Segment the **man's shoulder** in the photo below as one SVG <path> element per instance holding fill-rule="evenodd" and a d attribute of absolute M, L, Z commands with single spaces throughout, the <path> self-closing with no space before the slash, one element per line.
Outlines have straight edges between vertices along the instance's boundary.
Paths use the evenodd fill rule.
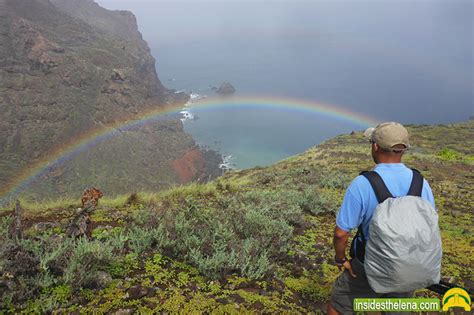
<path fill-rule="evenodd" d="M 361 174 L 354 178 L 349 186 L 347 190 L 351 193 L 356 196 L 360 196 L 366 193 L 367 189 L 371 187 L 369 182 L 367 178 L 361 173 Z"/>
<path fill-rule="evenodd" d="M 370 172 L 368 171 L 362 171 L 359 175 L 354 178 L 350 186 L 358 187 L 361 186 L 366 186 L 370 184 L 368 180 L 364 175 L 364 173 Z"/>

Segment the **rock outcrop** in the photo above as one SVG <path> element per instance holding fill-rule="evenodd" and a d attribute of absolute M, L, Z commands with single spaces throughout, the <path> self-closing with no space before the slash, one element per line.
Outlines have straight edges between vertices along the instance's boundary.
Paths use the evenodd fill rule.
<path fill-rule="evenodd" d="M 216 92 L 218 95 L 225 96 L 234 94 L 236 90 L 235 89 L 232 84 L 231 84 L 228 82 L 224 82 L 219 86 L 221 87 L 217 88 Z"/>

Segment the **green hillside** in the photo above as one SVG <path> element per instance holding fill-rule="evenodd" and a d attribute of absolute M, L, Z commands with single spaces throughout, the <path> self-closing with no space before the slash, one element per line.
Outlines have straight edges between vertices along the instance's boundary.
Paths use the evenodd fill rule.
<path fill-rule="evenodd" d="M 336 213 L 348 184 L 360 171 L 372 168 L 369 144 L 359 132 L 336 137 L 303 153 L 269 167 L 230 172 L 208 184 L 192 184 L 157 193 L 144 193 L 112 199 L 103 198 L 92 216 L 92 237 L 74 240 L 65 236 L 65 231 L 80 204 L 79 195 L 77 200 L 60 200 L 41 204 L 22 201 L 24 237 L 20 239 L 10 236 L 13 219 L 13 205 L 1 211 L 0 248 L 0 290 L 3 311 L 78 313 L 98 313 L 115 312 L 119 314 L 164 312 L 249 313 L 316 313 L 325 308 L 332 284 L 339 272 L 332 264 L 332 237 Z M 449 280 L 472 289 L 474 285 L 473 269 L 474 245 L 473 211 L 474 205 L 474 120 L 460 124 L 431 126 L 408 126 L 413 147 L 405 157 L 405 163 L 420 170 L 431 184 L 439 211 L 444 253 L 442 275 Z M 429 291 L 418 291 L 418 295 L 436 296 Z"/>

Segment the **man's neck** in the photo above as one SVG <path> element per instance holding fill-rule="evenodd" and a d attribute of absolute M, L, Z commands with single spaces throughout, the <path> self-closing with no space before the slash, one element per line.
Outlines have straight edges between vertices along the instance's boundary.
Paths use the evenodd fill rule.
<path fill-rule="evenodd" d="M 399 158 L 392 158 L 386 157 L 384 158 L 380 158 L 377 162 L 377 164 L 398 164 L 402 163 L 401 159 Z"/>

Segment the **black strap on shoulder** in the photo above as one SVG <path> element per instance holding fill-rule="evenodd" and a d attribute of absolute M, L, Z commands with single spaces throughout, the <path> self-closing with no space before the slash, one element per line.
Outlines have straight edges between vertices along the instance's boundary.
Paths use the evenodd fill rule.
<path fill-rule="evenodd" d="M 421 197 L 423 185 L 423 177 L 419 171 L 415 169 L 412 169 L 413 173 L 413 177 L 408 193 L 408 195 Z"/>
<path fill-rule="evenodd" d="M 389 198 L 393 198 L 392 194 L 389 191 L 380 175 L 377 172 L 373 171 L 365 171 L 360 174 L 367 178 L 371 185 L 374 191 L 378 201 L 380 203 L 384 202 L 385 200 Z"/>

